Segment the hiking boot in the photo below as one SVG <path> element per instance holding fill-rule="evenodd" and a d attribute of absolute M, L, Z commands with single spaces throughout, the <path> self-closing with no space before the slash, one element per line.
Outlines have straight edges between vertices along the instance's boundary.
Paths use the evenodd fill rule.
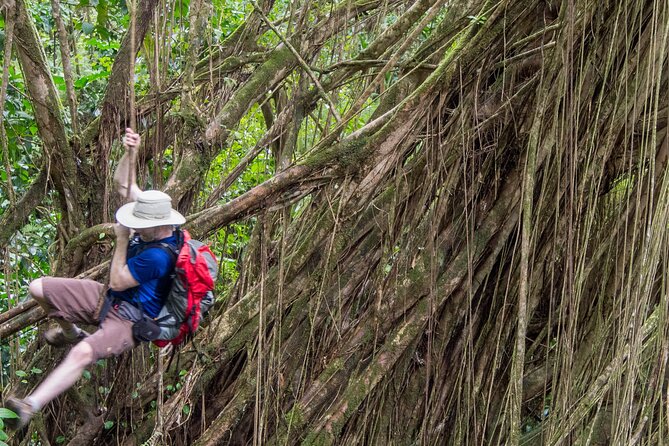
<path fill-rule="evenodd" d="M 79 333 L 73 338 L 66 336 L 61 327 L 55 327 L 48 330 L 44 333 L 44 338 L 46 342 L 52 346 L 59 348 L 62 348 L 68 345 L 76 344 L 77 343 L 88 336 L 88 333 L 83 330 L 79 330 Z"/>
<path fill-rule="evenodd" d="M 5 425 L 11 430 L 16 431 L 26 427 L 34 414 L 34 410 L 30 404 L 24 400 L 13 397 L 9 397 L 6 402 L 5 407 L 17 414 L 17 418 L 5 418 L 4 421 Z"/>

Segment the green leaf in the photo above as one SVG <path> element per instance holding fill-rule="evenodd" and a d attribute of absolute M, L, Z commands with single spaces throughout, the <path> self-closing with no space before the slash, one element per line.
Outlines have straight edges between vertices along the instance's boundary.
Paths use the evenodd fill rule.
<path fill-rule="evenodd" d="M 27 375 L 28 374 L 24 371 L 22 370 L 18 370 L 14 373 L 19 377 L 26 377 Z"/>
<path fill-rule="evenodd" d="M 60 435 L 60 436 L 57 437 L 55 441 L 56 441 L 56 443 L 60 444 L 64 443 L 66 439 L 65 436 Z"/>
<path fill-rule="evenodd" d="M 95 29 L 95 25 L 91 23 L 87 22 L 83 22 L 81 25 L 82 31 L 83 33 L 88 35 L 92 34 Z"/>
<path fill-rule="evenodd" d="M 10 410 L 5 408 L 0 408 L 0 418 L 6 419 L 17 418 L 18 418 L 17 414 Z"/>
<path fill-rule="evenodd" d="M 90 380 L 91 379 L 91 375 L 90 371 L 86 370 L 83 371 L 83 376 L 86 380 Z"/>
<path fill-rule="evenodd" d="M 110 72 L 105 70 L 105 71 L 98 72 L 93 74 L 81 77 L 75 81 L 74 86 L 77 88 L 82 88 L 86 86 L 91 81 L 104 78 L 109 78 Z"/>
<path fill-rule="evenodd" d="M 110 39 L 112 36 L 105 26 L 99 25 L 95 27 L 97 28 L 96 29 L 97 33 L 102 37 L 106 39 Z"/>
<path fill-rule="evenodd" d="M 0 430 L 0 441 L 3 441 L 8 439 L 8 435 L 3 431 L 5 430 Z"/>
<path fill-rule="evenodd" d="M 32 368 L 31 371 L 34 374 L 41 374 L 44 372 L 40 369 L 35 367 L 36 368 Z"/>
<path fill-rule="evenodd" d="M 52 76 L 54 83 L 61 91 L 65 91 L 65 85 L 66 87 L 65 81 L 63 76 L 55 75 Z"/>
<path fill-rule="evenodd" d="M 14 111 L 12 118 L 20 118 L 25 120 L 32 121 L 34 117 L 23 111 L 19 110 L 15 112 Z M 15 123 L 16 121 L 17 123 L 18 119 L 13 119 Z"/>
<path fill-rule="evenodd" d="M 109 16 L 108 9 L 108 4 L 107 0 L 99 0 L 96 8 L 97 12 L 97 20 L 98 28 L 102 28 L 106 31 L 105 27 Z"/>
<path fill-rule="evenodd" d="M 106 429 L 110 429 L 114 426 L 114 422 L 112 421 L 106 421 L 104 424 L 104 428 Z"/>
<path fill-rule="evenodd" d="M 182 409 L 184 414 L 187 415 L 189 415 L 190 411 L 190 406 L 188 405 L 184 405 Z"/>

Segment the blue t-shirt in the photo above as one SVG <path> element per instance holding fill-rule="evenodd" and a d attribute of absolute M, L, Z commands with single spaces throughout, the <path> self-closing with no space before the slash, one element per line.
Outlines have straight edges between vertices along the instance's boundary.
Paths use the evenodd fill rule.
<path fill-rule="evenodd" d="M 140 302 L 144 313 L 153 318 L 158 315 L 163 305 L 163 300 L 166 296 L 172 282 L 171 274 L 174 268 L 175 258 L 164 249 L 156 246 L 144 248 L 148 244 L 165 243 L 176 246 L 177 242 L 175 235 L 153 242 L 147 242 L 131 243 L 128 250 L 127 261 L 128 269 L 137 282 L 139 282 L 139 286 L 122 291 L 112 291 L 112 296 L 129 302 L 138 307 Z"/>

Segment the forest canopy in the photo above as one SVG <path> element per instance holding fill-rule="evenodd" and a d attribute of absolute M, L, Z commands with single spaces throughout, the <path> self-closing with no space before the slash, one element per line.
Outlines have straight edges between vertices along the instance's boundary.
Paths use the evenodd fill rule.
<path fill-rule="evenodd" d="M 3 74 L 0 92 L 0 316 L 2 397 L 27 394 L 64 355 L 43 342 L 46 316 L 28 295 L 27 284 L 44 275 L 106 280 L 114 239 L 114 212 L 122 203 L 111 178 L 123 151 L 122 134 L 130 126 L 143 136 L 137 160 L 139 187 L 166 191 L 187 221 L 184 228 L 211 246 L 220 261 L 215 304 L 194 339 L 171 354 L 144 345 L 118 358 L 98 361 L 75 386 L 36 416 L 25 436 L 8 437 L 0 423 L 0 440 L 19 444 L 118 445 L 305 445 L 664 444 L 669 436 L 667 254 L 669 203 L 669 61 L 669 2 L 660 0 L 583 1 L 579 0 L 345 0 L 328 2 L 299 0 L 54 0 L 48 1 L 2 0 L 0 22 Z"/>

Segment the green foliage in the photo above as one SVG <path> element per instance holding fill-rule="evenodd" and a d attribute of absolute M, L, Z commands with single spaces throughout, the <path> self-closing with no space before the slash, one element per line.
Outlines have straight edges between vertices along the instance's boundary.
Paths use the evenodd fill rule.
<path fill-rule="evenodd" d="M 227 151 L 222 152 L 211 165 L 205 186 L 201 194 L 201 199 L 206 199 L 214 188 L 226 177 L 262 136 L 266 130 L 266 125 L 259 106 L 255 105 L 241 121 L 239 127 L 232 134 Z M 220 260 L 220 266 L 217 295 L 225 295 L 230 287 L 234 284 L 239 273 L 238 268 L 238 260 L 241 256 L 242 249 L 247 245 L 253 227 L 247 222 L 232 224 L 217 234 L 212 242 L 214 252 Z M 247 168 L 244 172 L 221 197 L 221 202 L 227 202 L 242 194 L 271 177 L 274 172 L 274 158 L 269 149 L 260 153 Z"/>
<path fill-rule="evenodd" d="M 239 26 L 243 23 L 247 13 L 251 11 L 252 7 L 249 3 L 245 2 L 231 1 L 213 0 L 214 16 L 211 22 L 217 25 L 211 27 L 211 31 L 214 44 L 222 42 L 228 36 Z"/>
<path fill-rule="evenodd" d="M 202 193 L 202 197 L 208 197 L 213 189 L 219 184 L 220 180 L 226 177 L 262 136 L 266 130 L 266 126 L 260 108 L 256 105 L 243 117 L 237 130 L 233 131 L 229 140 L 228 150 L 219 154 L 212 164 L 208 174 L 208 181 Z M 242 175 L 226 192 L 222 198 L 224 202 L 228 201 L 245 192 L 249 189 L 261 183 L 271 176 L 273 172 L 273 158 L 267 150 L 260 153 Z"/>
<path fill-rule="evenodd" d="M 49 249 L 55 237 L 55 221 L 59 216 L 45 208 L 40 208 L 41 216 L 32 214 L 28 224 L 15 234 L 0 260 L 0 267 L 3 272 L 0 276 L 0 313 L 20 303 L 28 298 L 27 291 L 28 284 L 35 279 L 49 273 L 50 269 L 49 256 Z M 2 345 L 0 346 L 1 376 L 3 383 L 9 378 L 10 350 L 7 340 L 3 339 Z M 34 337 L 34 330 L 28 330 L 18 337 L 19 347 L 23 350 Z M 31 373 L 36 374 L 43 373 L 39 368 L 32 368 Z"/>
<path fill-rule="evenodd" d="M 8 446 L 5 442 L 8 438 L 8 436 L 4 430 L 4 419 L 11 419 L 18 418 L 17 414 L 10 410 L 5 408 L 0 408 L 0 446 Z"/>
<path fill-rule="evenodd" d="M 27 297 L 26 292 L 27 286 L 31 281 L 48 273 L 50 269 L 49 260 L 49 248 L 55 236 L 55 213 L 43 218 L 33 215 L 30 220 L 12 239 L 5 257 L 0 259 L 0 263 L 3 267 L 5 274 L 0 276 L 0 311 L 5 311 L 9 307 L 14 306 Z"/>
<path fill-rule="evenodd" d="M 9 69 L 9 81 L 4 108 L 4 119 L 7 138 L 12 183 L 15 193 L 20 196 L 30 184 L 38 169 L 40 162 L 41 140 L 37 134 L 38 130 L 33 117 L 33 112 L 31 104 L 27 97 L 23 77 L 17 65 L 13 63 Z M 4 211 L 9 204 L 4 185 L 8 184 L 5 169 L 0 169 L 0 180 L 4 186 L 0 189 L 0 210 Z"/>

